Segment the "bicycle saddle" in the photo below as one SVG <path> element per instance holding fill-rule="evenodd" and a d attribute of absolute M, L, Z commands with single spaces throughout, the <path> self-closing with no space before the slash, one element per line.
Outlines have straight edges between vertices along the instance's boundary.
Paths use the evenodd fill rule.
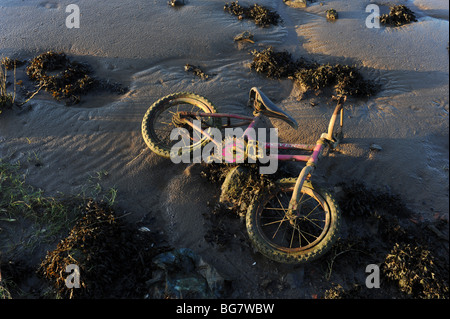
<path fill-rule="evenodd" d="M 297 130 L 298 125 L 294 118 L 293 118 L 288 114 L 282 110 L 277 106 L 265 95 L 264 95 L 262 91 L 255 87 L 253 87 L 250 91 L 249 99 L 253 104 L 254 109 L 258 112 L 260 112 L 269 117 L 272 117 L 280 119 L 284 121 Z"/>

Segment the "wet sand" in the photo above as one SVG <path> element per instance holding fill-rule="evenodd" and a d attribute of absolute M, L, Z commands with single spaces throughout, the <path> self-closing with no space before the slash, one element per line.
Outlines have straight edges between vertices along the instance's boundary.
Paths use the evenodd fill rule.
<path fill-rule="evenodd" d="M 118 188 L 117 204 L 130 213 L 129 220 L 138 221 L 148 214 L 155 216 L 175 247 L 189 247 L 213 264 L 225 277 L 244 282 L 242 291 L 266 271 L 275 271 L 273 263 L 238 247 L 219 252 L 210 247 L 204 240 L 205 224 L 202 216 L 211 210 L 207 203 L 217 201 L 218 191 L 200 177 L 198 167 L 174 164 L 153 154 L 146 146 L 141 136 L 140 126 L 144 113 L 153 102 L 165 95 L 180 91 L 191 91 L 206 97 L 221 111 L 249 114 L 246 104 L 250 88 L 256 86 L 297 120 L 301 129 L 296 131 L 276 120 L 271 121 L 279 129 L 281 141 L 313 143 L 325 131 L 334 106 L 329 96 L 309 96 L 297 101 L 298 91 L 291 80 L 271 80 L 250 70 L 251 50 L 273 46 L 278 50 L 287 50 L 297 58 L 303 57 L 322 63 L 343 63 L 358 66 L 364 76 L 382 84 L 381 93 L 367 99 L 351 99 L 346 103 L 345 140 L 337 152 L 322 160 L 314 179 L 331 190 L 337 183 L 354 179 L 373 187 L 384 187 L 401 196 L 411 210 L 430 221 L 437 214 L 448 220 L 449 121 L 448 1 L 397 1 L 406 4 L 417 14 L 418 22 L 395 28 L 382 26 L 378 29 L 365 28 L 366 7 L 371 1 L 329 1 L 309 3 L 307 8 L 293 8 L 274 0 L 257 1 L 278 12 L 283 20 L 281 25 L 261 29 L 250 21 L 240 21 L 223 10 L 224 1 L 187 1 L 185 6 L 178 8 L 169 7 L 165 1 L 108 1 L 107 5 L 85 0 L 72 2 L 81 7 L 80 29 L 68 29 L 65 25 L 65 5 L 59 2 L 1 0 L 0 5 L 0 56 L 22 59 L 29 59 L 48 50 L 63 51 L 71 58 L 91 64 L 97 76 L 117 81 L 129 87 L 129 92 L 120 96 L 84 96 L 80 104 L 70 108 L 41 92 L 22 108 L 16 107 L 0 114 L 0 157 L 10 162 L 20 161 L 28 182 L 51 195 L 58 193 L 77 194 L 82 190 L 88 178 L 100 171 L 109 172 L 101 186 Z M 183 71 L 186 63 L 200 66 L 211 77 L 204 81 Z M 246 29 L 254 34 L 255 44 L 237 45 L 232 38 Z M 331 8 L 338 10 L 339 20 L 327 22 L 325 11 Z M 370 151 L 370 145 L 375 143 L 383 148 L 378 152 Z M 41 164 L 36 166 L 28 154 L 36 154 Z M 306 288 L 298 297 L 308 297 L 310 292 Z M 251 273 L 255 260 L 260 267 Z M 247 295 L 258 296 L 250 287 Z M 391 3 L 379 2 L 387 8 Z M 318 106 L 310 107 L 313 100 Z"/>

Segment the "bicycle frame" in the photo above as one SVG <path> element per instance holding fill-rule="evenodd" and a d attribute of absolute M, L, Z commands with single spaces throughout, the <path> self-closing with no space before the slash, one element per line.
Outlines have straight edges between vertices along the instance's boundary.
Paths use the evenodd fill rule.
<path fill-rule="evenodd" d="M 288 214 L 290 214 L 298 208 L 302 186 L 305 180 L 310 178 L 313 173 L 325 147 L 328 145 L 332 148 L 336 147 L 340 142 L 342 138 L 343 118 L 344 109 L 342 104 L 347 100 L 345 96 L 338 98 L 338 102 L 330 119 L 327 132 L 322 134 L 315 144 L 301 144 L 279 143 L 265 143 L 262 145 L 264 149 L 264 154 L 266 149 L 277 148 L 287 150 L 295 150 L 310 151 L 311 155 L 298 155 L 270 154 L 269 157 L 275 158 L 280 161 L 293 161 L 306 162 L 306 166 L 301 171 L 297 179 L 289 205 Z M 188 125 L 214 143 L 222 150 L 222 144 L 216 141 L 206 132 L 192 122 L 187 119 L 190 117 L 210 117 L 223 118 L 227 119 L 226 127 L 238 127 L 248 125 L 243 134 L 242 138 L 246 137 L 249 144 L 257 142 L 248 133 L 257 126 L 264 116 L 262 113 L 258 113 L 251 117 L 228 113 L 213 113 L 191 112 L 178 112 L 183 123 Z M 340 121 L 339 126 L 340 130 L 338 134 L 334 134 L 335 122 L 340 112 Z M 242 120 L 242 122 L 231 125 L 230 119 L 235 119 Z"/>

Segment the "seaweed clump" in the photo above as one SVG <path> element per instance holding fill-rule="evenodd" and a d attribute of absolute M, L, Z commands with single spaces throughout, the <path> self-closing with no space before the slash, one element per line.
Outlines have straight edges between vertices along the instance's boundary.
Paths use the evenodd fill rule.
<path fill-rule="evenodd" d="M 291 78 L 305 92 L 311 91 L 318 92 L 328 87 L 333 87 L 335 94 L 361 97 L 365 97 L 373 95 L 378 91 L 378 86 L 372 82 L 364 79 L 360 72 L 355 67 L 339 64 L 333 65 L 327 64 L 323 65 L 315 63 L 308 63 L 303 60 L 294 60 L 289 52 L 276 52 L 270 47 L 261 51 L 256 50 L 252 51 L 253 59 L 251 66 L 256 72 L 266 74 L 267 77 L 276 79 Z"/>
<path fill-rule="evenodd" d="M 363 183 L 354 182 L 347 184 L 338 184 L 344 194 L 339 200 L 339 205 L 344 215 L 354 220 L 361 218 L 373 224 L 376 228 L 380 236 L 379 239 L 388 242 L 407 242 L 411 240 L 406 230 L 399 222 L 400 218 L 410 217 L 411 211 L 405 205 L 399 194 L 394 194 L 388 191 L 367 189 Z"/>
<path fill-rule="evenodd" d="M 327 10 L 326 13 L 327 20 L 329 20 L 333 21 L 337 19 L 338 18 L 338 14 L 336 10 L 332 8 L 332 9 Z"/>
<path fill-rule="evenodd" d="M 269 178 L 268 176 L 259 174 L 257 164 L 204 164 L 200 175 L 211 183 L 218 184 L 222 184 L 220 200 L 222 208 L 226 209 L 243 218 L 245 215 L 249 204 L 255 195 L 263 191 L 270 191 L 274 189 L 273 175 Z"/>
<path fill-rule="evenodd" d="M 248 31 L 245 31 L 235 36 L 234 39 L 235 42 L 241 41 L 244 42 L 255 43 L 253 39 L 254 37 L 254 35 Z"/>
<path fill-rule="evenodd" d="M 151 264 L 152 258 L 166 249 L 162 247 L 154 246 L 155 240 L 153 233 L 136 231 L 120 220 L 113 209 L 105 203 L 89 201 L 86 206 L 84 215 L 72 229 L 69 235 L 59 243 L 54 251 L 48 253 L 38 269 L 38 273 L 51 282 L 58 296 L 62 298 L 108 298 L 116 294 L 125 298 L 127 293 L 133 296 L 142 296 L 145 290 L 145 281 L 150 278 L 152 269 L 146 265 Z M 66 288 L 66 267 L 71 264 L 76 264 L 80 270 L 80 288 Z"/>
<path fill-rule="evenodd" d="M 67 105 L 73 105 L 80 102 L 81 96 L 96 88 L 108 90 L 121 94 L 125 93 L 126 89 L 119 84 L 97 79 L 93 77 L 91 68 L 88 64 L 70 60 L 63 52 L 56 53 L 51 50 L 32 59 L 26 70 L 28 77 L 37 83 L 39 87 L 51 93 L 54 98 L 58 100 L 64 99 Z"/>
<path fill-rule="evenodd" d="M 417 20 L 415 15 L 414 12 L 404 5 L 399 5 L 391 7 L 390 6 L 390 10 L 389 14 L 385 14 L 380 16 L 380 21 L 381 23 L 395 26 L 399 26 L 413 22 L 416 22 Z"/>
<path fill-rule="evenodd" d="M 261 51 L 254 50 L 251 52 L 253 56 L 253 60 L 251 64 L 251 68 L 255 70 L 256 72 L 266 74 L 266 76 L 270 78 L 279 79 L 288 77 L 293 76 L 297 69 L 298 65 L 293 59 L 290 53 L 286 51 L 278 52 L 274 51 L 272 47 L 269 47 Z"/>
<path fill-rule="evenodd" d="M 271 25 L 277 25 L 281 20 L 279 14 L 263 6 L 256 4 L 249 7 L 241 6 L 237 1 L 229 3 L 224 4 L 224 10 L 236 16 L 240 19 L 249 19 L 254 20 L 255 24 L 263 27 L 267 27 Z"/>
<path fill-rule="evenodd" d="M 328 86 L 334 86 L 335 94 L 361 97 L 365 97 L 373 95 L 376 93 L 377 89 L 376 85 L 369 81 L 365 80 L 355 67 L 340 64 L 332 65 L 328 64 L 324 65 L 315 64 L 309 67 L 300 69 L 294 76 L 296 82 L 307 90 L 312 90 L 317 91 L 323 89 Z"/>
<path fill-rule="evenodd" d="M 185 5 L 185 4 L 184 0 L 171 0 L 167 3 L 173 7 L 181 6 Z"/>
<path fill-rule="evenodd" d="M 200 67 L 193 65 L 189 64 L 185 64 L 184 69 L 186 72 L 190 72 L 199 77 L 203 80 L 207 80 L 209 77 Z"/>
<path fill-rule="evenodd" d="M 444 228 L 448 229 L 448 222 L 442 220 L 437 223 L 418 223 L 412 213 L 398 195 L 388 190 L 378 189 L 368 189 L 363 183 L 355 182 L 338 184 L 335 188 L 339 205 L 343 216 L 352 226 L 340 240 L 351 245 L 351 249 L 345 246 L 337 250 L 341 253 L 346 252 L 353 255 L 349 261 L 341 261 L 341 267 L 348 267 L 349 263 L 356 267 L 363 267 L 376 261 L 381 261 L 380 270 L 383 280 L 381 289 L 367 289 L 365 285 L 355 285 L 344 289 L 339 286 L 332 288 L 325 293 L 325 298 L 383 298 L 386 292 L 398 294 L 396 298 L 423 298 L 432 299 L 449 298 L 448 279 L 448 248 L 448 234 Z M 437 236 L 438 229 L 442 229 L 442 236 Z M 442 247 L 442 240 L 447 242 Z"/>
<path fill-rule="evenodd" d="M 84 94 L 98 84 L 97 80 L 90 76 L 91 70 L 87 65 L 78 62 L 72 61 L 62 52 L 58 53 L 52 51 L 48 51 L 32 59 L 30 64 L 26 70 L 30 79 L 34 81 L 45 90 L 51 93 L 56 100 L 65 99 L 67 105 L 77 104 L 80 100 L 80 95 Z"/>
<path fill-rule="evenodd" d="M 449 288 L 443 279 L 441 274 L 442 270 L 438 268 L 433 256 L 430 251 L 421 246 L 406 244 L 396 244 L 386 258 L 382 268 L 384 273 L 387 278 L 398 283 L 400 290 L 416 298 L 431 299 L 449 299 Z M 448 280 L 448 268 L 447 270 L 447 282 Z"/>

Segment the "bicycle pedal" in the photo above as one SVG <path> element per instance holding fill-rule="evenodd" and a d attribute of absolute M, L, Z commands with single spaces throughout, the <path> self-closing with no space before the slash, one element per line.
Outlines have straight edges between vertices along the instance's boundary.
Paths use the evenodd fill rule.
<path fill-rule="evenodd" d="M 265 158 L 265 154 L 264 149 L 261 149 L 258 144 L 258 141 L 250 140 L 249 140 L 247 144 L 247 148 L 246 151 L 248 158 L 249 158 L 255 161 L 259 159 L 263 159 Z"/>

